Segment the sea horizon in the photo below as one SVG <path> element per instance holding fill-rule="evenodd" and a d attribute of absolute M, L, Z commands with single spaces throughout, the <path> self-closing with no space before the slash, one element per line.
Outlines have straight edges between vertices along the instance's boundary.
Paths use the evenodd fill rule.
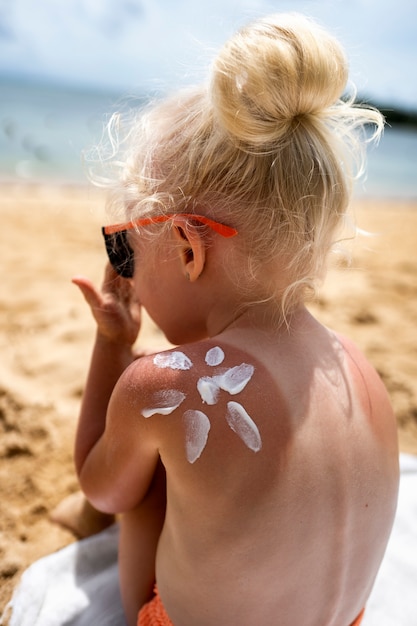
<path fill-rule="evenodd" d="M 133 93 L 106 90 L 21 80 L 11 77 L 0 77 L 0 182 L 5 183 L 32 183 L 89 185 L 88 165 L 82 157 L 100 141 L 105 125 L 111 114 L 119 109 L 144 103 L 150 95 L 139 88 Z M 370 146 L 367 156 L 367 174 L 355 185 L 355 196 L 362 198 L 417 200 L 417 127 L 394 123 L 387 125 L 378 146 Z"/>

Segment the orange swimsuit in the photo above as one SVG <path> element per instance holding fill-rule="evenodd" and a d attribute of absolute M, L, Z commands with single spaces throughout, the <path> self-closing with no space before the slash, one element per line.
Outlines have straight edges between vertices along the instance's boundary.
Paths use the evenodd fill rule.
<path fill-rule="evenodd" d="M 359 626 L 361 623 L 364 615 L 365 609 L 363 609 L 356 619 L 352 624 L 351 626 Z"/>
<path fill-rule="evenodd" d="M 156 587 L 155 588 L 155 594 L 154 598 L 143 606 L 139 613 L 138 617 L 137 626 L 174 626 L 166 612 Z M 359 626 L 362 621 L 364 613 L 364 609 L 363 609 L 351 626 Z"/>

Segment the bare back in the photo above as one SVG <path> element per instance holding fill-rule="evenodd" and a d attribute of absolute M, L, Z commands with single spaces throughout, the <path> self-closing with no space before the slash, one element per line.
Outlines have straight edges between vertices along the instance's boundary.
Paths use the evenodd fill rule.
<path fill-rule="evenodd" d="M 188 370 L 175 373 L 175 388 L 184 390 L 185 400 L 169 417 L 155 417 L 160 454 L 167 473 L 167 514 L 157 553 L 157 583 L 165 607 L 175 626 L 258 625 L 349 626 L 365 604 L 384 553 L 395 510 L 398 479 L 398 457 L 395 422 L 385 389 L 371 366 L 353 345 L 333 334 L 308 317 L 289 335 L 282 334 L 274 340 L 255 331 L 224 334 L 219 340 L 194 344 L 184 349 L 193 366 Z M 218 377 L 244 363 L 254 369 L 243 389 L 232 395 L 225 384 L 212 405 L 203 400 L 197 381 Z M 186 440 L 202 434 L 186 432 L 193 426 L 184 416 L 193 416 L 197 410 L 208 418 L 206 441 L 196 459 L 187 456 Z M 247 434 L 230 419 L 230 402 L 238 404 L 246 412 Z M 210 348 L 220 346 L 225 360 L 217 366 L 208 366 L 204 358 Z"/>

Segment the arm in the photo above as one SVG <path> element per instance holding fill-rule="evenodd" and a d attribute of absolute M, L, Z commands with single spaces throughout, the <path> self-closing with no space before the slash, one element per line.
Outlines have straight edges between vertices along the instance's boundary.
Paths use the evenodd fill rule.
<path fill-rule="evenodd" d="M 75 462 L 80 484 L 89 501 L 101 511 L 112 513 L 127 511 L 141 502 L 146 496 L 158 467 L 159 457 L 157 447 L 149 436 L 146 420 L 140 418 L 140 405 L 146 381 L 149 377 L 147 359 L 137 358 L 142 355 L 133 353 L 132 348 L 140 329 L 140 305 L 134 300 L 131 281 L 119 277 L 108 265 L 101 291 L 97 291 L 90 281 L 84 278 L 76 278 L 72 281 L 79 287 L 91 309 L 97 324 L 96 338 L 80 414 L 75 445 Z"/>
<path fill-rule="evenodd" d="M 77 277 L 72 280 L 79 287 L 92 312 L 97 324 L 96 336 L 79 419 L 75 447 L 75 463 L 78 476 L 81 472 L 88 455 L 105 430 L 107 410 L 110 398 L 117 381 L 125 370 L 135 358 L 132 348 L 140 329 L 140 305 L 133 300 L 131 281 L 119 277 L 109 265 L 106 270 L 102 287 L 100 293 L 88 279 Z"/>

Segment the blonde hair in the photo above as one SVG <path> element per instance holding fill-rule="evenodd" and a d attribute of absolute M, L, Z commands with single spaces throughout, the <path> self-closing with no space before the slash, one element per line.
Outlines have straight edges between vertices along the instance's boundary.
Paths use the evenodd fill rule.
<path fill-rule="evenodd" d="M 333 244 L 350 199 L 352 181 L 362 166 L 367 124 L 374 124 L 373 139 L 381 133 L 384 120 L 378 111 L 353 104 L 355 96 L 342 98 L 348 77 L 348 67 L 345 55 L 338 41 L 313 21 L 298 14 L 277 14 L 259 20 L 242 29 L 225 44 L 213 62 L 207 83 L 191 89 L 186 89 L 141 113 L 130 130 L 118 181 L 113 187 L 110 207 L 114 213 L 118 206 L 129 212 L 129 218 L 151 213 L 199 212 L 237 228 L 247 263 L 247 291 L 265 299 L 280 296 L 284 317 L 294 304 L 306 298 L 324 272 L 327 256 Z M 277 294 L 273 284 L 274 272 L 286 277 L 284 288 Z"/>

